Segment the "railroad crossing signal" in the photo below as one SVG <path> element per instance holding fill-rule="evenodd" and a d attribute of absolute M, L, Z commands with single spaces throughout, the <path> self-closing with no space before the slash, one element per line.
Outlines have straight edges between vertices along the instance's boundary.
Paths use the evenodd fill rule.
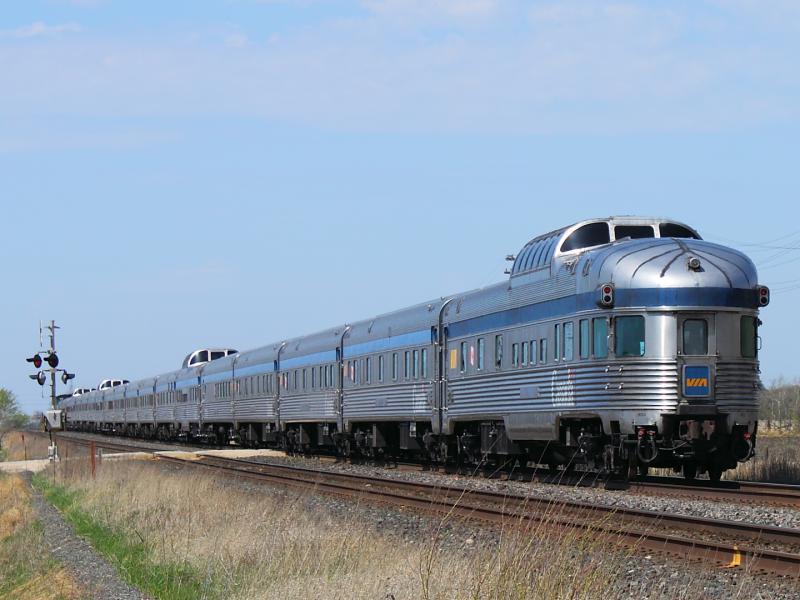
<path fill-rule="evenodd" d="M 38 373 L 33 375 L 29 375 L 30 378 L 36 381 L 37 381 L 41 387 L 42 386 L 46 383 L 46 376 L 44 372 L 40 371 Z"/>
<path fill-rule="evenodd" d="M 26 358 L 26 362 L 32 363 L 38 372 L 28 376 L 43 387 L 47 381 L 47 376 L 48 370 L 50 375 L 51 395 L 51 409 L 56 410 L 56 373 L 61 372 L 61 380 L 65 385 L 71 380 L 75 378 L 75 374 L 69 372 L 64 369 L 58 369 L 59 359 L 55 349 L 55 330 L 58 328 L 52 320 L 47 328 L 50 333 L 50 345 L 49 349 L 35 353 L 32 357 Z M 41 370 L 45 362 L 46 362 L 45 370 Z M 40 344 L 41 342 L 41 327 L 40 325 Z M 46 357 L 43 359 L 42 354 L 46 353 Z"/>

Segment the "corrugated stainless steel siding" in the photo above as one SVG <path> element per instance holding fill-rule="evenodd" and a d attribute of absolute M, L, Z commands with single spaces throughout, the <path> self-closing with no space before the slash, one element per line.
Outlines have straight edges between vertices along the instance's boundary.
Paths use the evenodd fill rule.
<path fill-rule="evenodd" d="M 474 415 L 500 415 L 521 411 L 572 411 L 625 410 L 652 411 L 656 414 L 675 411 L 679 397 L 678 373 L 676 360 L 647 360 L 621 363 L 595 363 L 538 367 L 531 369 L 508 370 L 451 381 L 449 385 L 448 417 L 470 417 Z"/>
<path fill-rule="evenodd" d="M 331 389 L 308 394 L 288 396 L 281 396 L 280 403 L 280 416 L 282 421 L 320 421 L 324 420 L 331 421 L 337 418 L 335 409 L 336 391 Z"/>
<path fill-rule="evenodd" d="M 412 382 L 373 386 L 359 389 L 350 389 L 346 391 L 344 401 L 344 419 L 349 420 L 380 419 L 396 420 L 420 417 L 430 418 L 432 409 L 433 385 L 431 381 L 414 381 Z"/>
<path fill-rule="evenodd" d="M 274 398 L 271 396 L 256 398 L 236 399 L 234 405 L 234 416 L 238 421 L 261 420 L 265 420 L 274 419 Z"/>
<path fill-rule="evenodd" d="M 719 360 L 716 365 L 715 382 L 715 395 L 716 403 L 720 412 L 725 412 L 733 410 L 758 410 L 759 403 L 758 392 L 761 386 L 757 363 L 751 360 Z"/>

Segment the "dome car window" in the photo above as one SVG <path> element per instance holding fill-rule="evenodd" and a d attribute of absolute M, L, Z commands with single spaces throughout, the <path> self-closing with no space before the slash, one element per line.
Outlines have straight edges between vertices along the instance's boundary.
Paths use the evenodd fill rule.
<path fill-rule="evenodd" d="M 212 351 L 211 354 L 211 361 L 216 360 L 225 356 L 226 355 L 225 351 Z"/>
<path fill-rule="evenodd" d="M 615 235 L 615 239 L 619 240 L 625 238 L 638 239 L 655 237 L 655 235 L 653 227 L 648 225 L 619 225 L 614 227 Z"/>
<path fill-rule="evenodd" d="M 570 234 L 561 246 L 561 252 L 564 252 L 606 244 L 610 242 L 610 238 L 608 226 L 605 222 L 598 222 L 594 223 L 590 223 L 580 227 Z"/>
<path fill-rule="evenodd" d="M 659 226 L 661 238 L 676 238 L 699 239 L 697 235 L 687 228 L 678 224 L 668 223 L 661 223 Z"/>

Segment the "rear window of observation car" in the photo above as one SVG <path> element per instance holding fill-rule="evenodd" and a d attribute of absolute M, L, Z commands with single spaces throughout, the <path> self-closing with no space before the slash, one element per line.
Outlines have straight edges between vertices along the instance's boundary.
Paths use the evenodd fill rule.
<path fill-rule="evenodd" d="M 683 324 L 682 341 L 683 355 L 708 355 L 708 325 L 706 319 L 686 319 Z"/>
<path fill-rule="evenodd" d="M 757 354 L 757 327 L 756 318 L 751 316 L 741 316 L 740 335 L 741 356 L 745 358 L 755 358 Z"/>
<path fill-rule="evenodd" d="M 619 357 L 645 356 L 645 324 L 644 317 L 640 316 L 624 316 L 615 318 L 615 355 Z"/>

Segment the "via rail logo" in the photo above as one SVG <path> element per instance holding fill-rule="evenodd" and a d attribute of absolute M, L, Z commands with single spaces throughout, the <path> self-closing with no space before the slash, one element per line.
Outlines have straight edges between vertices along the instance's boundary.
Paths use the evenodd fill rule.
<path fill-rule="evenodd" d="M 710 395 L 710 367 L 707 365 L 685 365 L 683 372 L 683 392 L 685 397 L 703 397 Z"/>

